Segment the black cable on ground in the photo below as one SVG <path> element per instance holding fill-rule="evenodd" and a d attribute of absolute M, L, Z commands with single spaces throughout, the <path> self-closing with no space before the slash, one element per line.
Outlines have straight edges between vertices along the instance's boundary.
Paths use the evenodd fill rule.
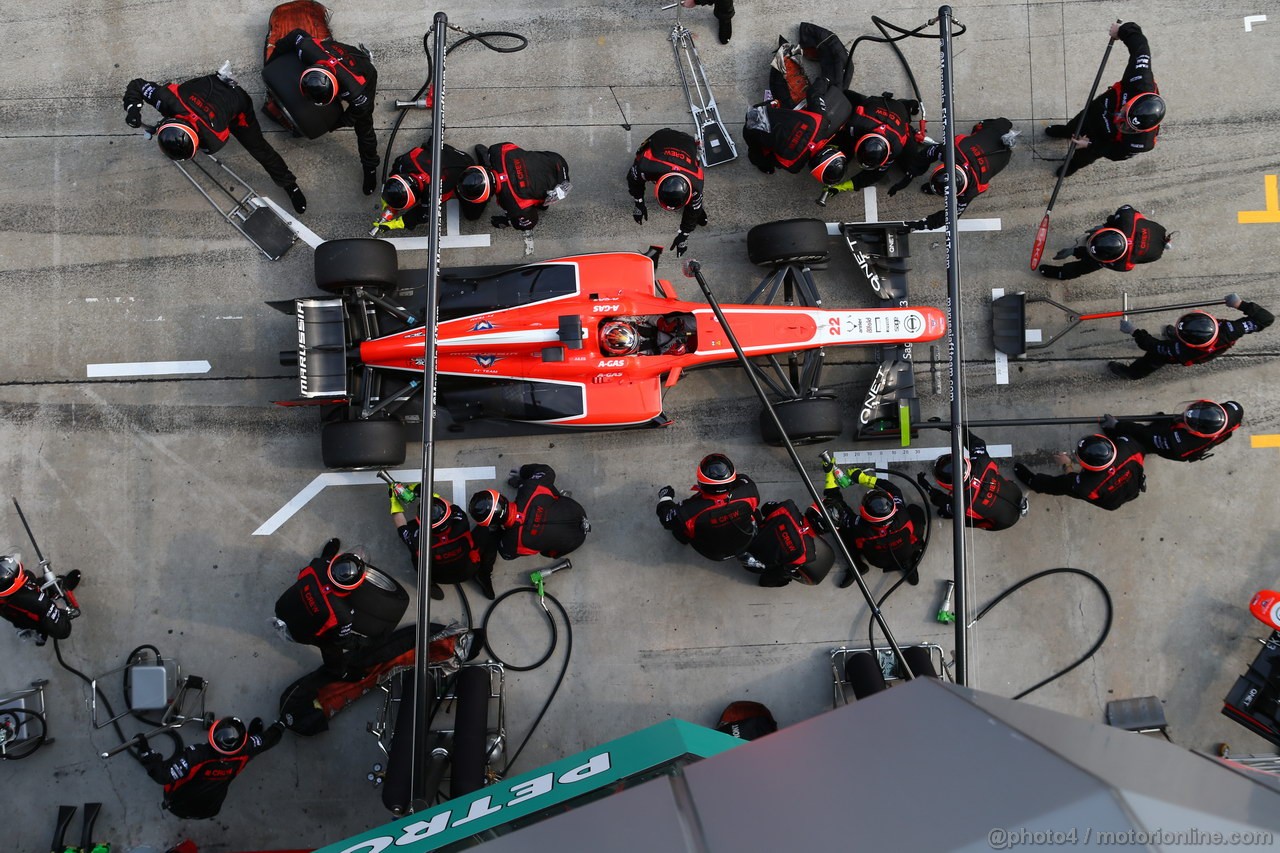
<path fill-rule="evenodd" d="M 1108 636 L 1112 625 L 1113 615 L 1113 605 L 1109 591 L 1100 579 L 1086 571 L 1070 567 L 1061 567 L 1041 571 L 1023 579 L 1002 592 L 976 615 L 973 621 L 974 625 L 997 605 L 1010 595 L 1023 587 L 1040 578 L 1055 574 L 1074 574 L 1082 576 L 1091 581 L 1102 593 L 1107 611 L 1104 626 L 1098 638 L 1086 653 L 1068 666 L 1012 697 L 1014 700 L 1020 699 L 1072 671 L 1093 656 L 1103 644 Z"/>
<path fill-rule="evenodd" d="M 128 740 L 123 733 L 110 702 L 104 693 L 96 687 L 93 680 L 85 674 L 67 663 L 62 656 L 59 640 L 55 638 L 53 642 L 56 660 L 62 668 L 76 676 L 93 689 L 101 700 L 108 714 L 112 719 L 111 724 L 122 744 Z M 131 747 L 128 751 L 134 758 L 138 758 L 136 747 Z"/>
<path fill-rule="evenodd" d="M 910 568 L 899 565 L 901 576 L 884 594 L 877 602 L 877 609 L 881 608 L 890 595 L 906 582 L 913 571 L 918 572 L 918 567 L 923 560 L 930 541 L 933 516 L 929 497 L 917 481 L 901 470 L 886 468 L 885 472 L 906 481 L 915 489 L 921 498 L 925 516 L 925 523 L 921 538 L 922 546 Z M 874 636 L 875 620 L 873 616 L 868 619 L 868 646 L 874 653 L 875 647 Z"/>
<path fill-rule="evenodd" d="M 856 38 L 851 44 L 848 50 L 847 64 L 852 70 L 854 58 L 854 52 L 858 44 L 864 41 L 889 44 L 899 59 L 905 70 L 917 101 L 922 101 L 921 93 L 911 68 L 897 42 L 910 37 L 929 39 L 939 39 L 937 33 L 922 34 L 923 30 L 932 26 L 934 22 L 927 22 L 912 30 L 907 30 L 873 15 L 872 21 L 880 32 L 882 37 L 866 35 Z M 965 34 L 966 28 L 956 21 L 957 30 L 953 34 L 953 38 Z M 896 32 L 898 36 L 889 36 L 889 30 Z"/>
<path fill-rule="evenodd" d="M 506 663 L 493 650 L 489 640 L 492 635 L 488 629 L 490 618 L 495 609 L 501 602 L 515 594 L 526 592 L 538 595 L 538 590 L 530 585 L 509 590 L 501 595 L 489 605 L 481 621 L 486 648 L 493 659 L 511 671 L 522 672 L 538 669 L 550 659 L 558 644 L 559 632 L 550 610 L 543 606 L 551 631 L 551 641 L 545 654 L 532 665 L 518 666 Z M 550 693 L 520 745 L 502 770 L 502 776 L 506 776 L 526 746 L 548 710 L 562 684 L 568 668 L 572 651 L 572 627 L 566 609 L 553 595 L 547 593 L 542 597 L 553 604 L 565 623 L 565 651 L 562 666 Z"/>
<path fill-rule="evenodd" d="M 446 56 L 469 41 L 477 41 L 490 50 L 500 53 L 513 53 L 526 49 L 529 39 L 517 33 L 505 31 L 487 31 L 478 33 L 469 33 L 446 49 Z M 411 107 L 401 108 L 388 136 L 382 164 L 382 182 L 386 182 L 392 160 L 393 143 L 400 127 Z M 428 72 L 425 82 L 410 100 L 415 101 L 422 99 L 431 90 L 433 83 L 433 64 L 430 48 L 432 30 L 428 30 L 423 36 L 423 47 L 427 60 Z M 490 38 L 508 38 L 517 40 L 516 46 L 501 47 L 492 43 Z"/>

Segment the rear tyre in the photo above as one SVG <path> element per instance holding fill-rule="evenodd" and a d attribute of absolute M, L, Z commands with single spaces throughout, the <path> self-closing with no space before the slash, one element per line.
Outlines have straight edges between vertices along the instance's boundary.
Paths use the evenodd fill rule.
<path fill-rule="evenodd" d="M 458 673 L 456 683 L 455 730 L 453 746 L 450 798 L 457 798 L 484 787 L 490 686 L 490 677 L 487 667 L 463 666 Z"/>
<path fill-rule="evenodd" d="M 856 698 L 860 700 L 886 689 L 887 685 L 875 654 L 864 652 L 855 652 L 846 658 L 845 675 L 854 693 Z"/>
<path fill-rule="evenodd" d="M 339 421 L 326 424 L 322 427 L 321 441 L 322 457 L 325 466 L 329 468 L 352 469 L 373 469 L 397 466 L 404 462 L 406 454 L 406 443 L 403 425 L 395 419 L 378 420 L 359 420 Z"/>
<path fill-rule="evenodd" d="M 355 285 L 363 285 L 382 290 L 394 289 L 397 285 L 398 261 L 395 247 L 386 241 L 369 238 L 357 238 L 328 241 L 323 243 L 315 249 L 315 280 L 318 288 L 329 293 L 339 293 Z"/>
<path fill-rule="evenodd" d="M 382 637 L 394 630 L 408 608 L 410 597 L 401 584 L 377 569 L 368 566 L 365 581 L 350 594 L 347 600 L 354 612 L 352 625 L 355 632 L 371 638 Z"/>
<path fill-rule="evenodd" d="M 818 219 L 801 218 L 781 221 L 754 226 L 747 234 L 748 257 L 752 263 L 762 266 L 773 266 L 794 263 L 814 265 L 827 263 L 830 257 L 829 240 L 825 223 Z"/>
<path fill-rule="evenodd" d="M 842 430 L 839 401 L 833 396 L 823 396 L 783 401 L 774 405 L 774 409 L 783 427 L 793 444 L 810 444 L 828 441 L 839 436 Z M 772 446 L 781 446 L 783 441 L 767 411 L 762 409 L 760 415 L 761 436 L 764 442 Z"/>

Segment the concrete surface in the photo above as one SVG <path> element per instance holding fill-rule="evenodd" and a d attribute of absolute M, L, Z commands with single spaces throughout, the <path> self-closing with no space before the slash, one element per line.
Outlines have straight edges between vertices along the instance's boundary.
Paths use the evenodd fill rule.
<path fill-rule="evenodd" d="M 10 48 L 0 59 L 0 305 L 11 333 L 0 371 L 4 490 L 20 499 L 56 568 L 84 570 L 83 615 L 62 652 L 70 665 L 93 675 L 117 667 L 131 648 L 149 641 L 210 682 L 213 711 L 272 718 L 280 689 L 319 662 L 309 649 L 281 644 L 266 624 L 274 598 L 328 536 L 366 544 L 374 560 L 410 578 L 379 487 L 329 487 L 267 538 L 249 535 L 321 471 L 314 414 L 268 404 L 294 395 L 295 376 L 276 359 L 290 344 L 291 322 L 263 303 L 312 292 L 311 252 L 303 245 L 270 264 L 216 216 L 156 150 L 123 124 L 119 95 L 130 78 L 186 79 L 230 60 L 259 104 L 263 91 L 256 63 L 271 3 L 16 2 L 0 11 Z M 1200 396 L 1243 402 L 1247 424 L 1212 460 L 1191 466 L 1152 461 L 1147 494 L 1117 513 L 1033 494 L 1031 516 L 1006 533 L 974 533 L 969 543 L 976 604 L 1035 570 L 1066 564 L 1098 573 L 1117 607 L 1111 637 L 1094 660 L 1026 700 L 1095 721 L 1109 698 L 1162 696 L 1175 741 L 1192 748 L 1273 751 L 1217 714 L 1221 699 L 1266 632 L 1245 611 L 1252 591 L 1275 584 L 1274 449 L 1251 449 L 1251 437 L 1280 433 L 1274 390 L 1276 331 L 1249 338 L 1217 362 L 1125 384 L 1109 377 L 1104 362 L 1136 352 L 1109 322 L 1082 326 L 1056 346 L 1014 363 L 1009 385 L 995 385 L 987 308 L 992 287 L 1043 293 L 1086 310 L 1117 308 L 1121 290 L 1143 305 L 1239 294 L 1276 309 L 1276 224 L 1238 225 L 1237 211 L 1263 209 L 1264 175 L 1276 169 L 1278 19 L 1243 27 L 1266 4 L 1136 0 L 1122 10 L 1146 30 L 1170 116 L 1154 152 L 1120 165 L 1102 161 L 1070 180 L 1056 205 L 1048 255 L 1127 202 L 1180 233 L 1165 259 L 1124 276 L 1104 271 L 1065 286 L 1028 274 L 1026 261 L 1063 146 L 1039 133 L 1081 105 L 1118 8 L 1076 1 L 957 5 L 957 128 L 1005 114 L 1025 133 L 1012 163 L 969 214 L 1001 219 L 1001 230 L 962 238 L 968 412 L 974 419 L 1171 411 Z M 818 713 L 830 703 L 829 649 L 866 636 L 867 609 L 853 588 L 758 589 L 736 566 L 703 562 L 657 527 L 650 508 L 660 485 L 687 486 L 703 453 L 726 450 L 771 499 L 805 495 L 782 454 L 756 441 L 756 405 L 740 375 L 725 369 L 687 378 L 669 395 L 669 430 L 440 444 L 438 466 L 508 468 L 529 460 L 550 462 L 589 510 L 596 529 L 553 588 L 574 618 L 573 662 L 563 688 L 516 769 L 527 769 L 670 716 L 707 723 L 733 698 L 762 700 L 785 726 Z M 522 1 L 443 6 L 460 28 L 515 30 L 531 38 L 525 52 L 498 56 L 471 43 L 449 57 L 448 141 L 462 148 L 505 140 L 564 153 L 572 169 L 574 193 L 537 228 L 536 256 L 670 242 L 677 221 L 657 211 L 643 229 L 631 223 L 623 176 L 634 148 L 654 129 L 688 123 L 658 3 Z M 390 819 L 364 775 L 376 758 L 369 702 L 349 709 L 322 738 L 288 739 L 245 771 L 216 821 L 185 825 L 159 810 L 160 791 L 129 758 L 98 759 L 115 736 L 90 730 L 83 686 L 52 657 L 0 631 L 5 691 L 48 677 L 54 744 L 6 770 L 8 850 L 43 851 L 58 803 L 106 802 L 98 833 L 122 850 L 192 837 L 204 852 L 319 846 Z M 1077 656 L 1093 639 L 1103 616 L 1095 590 L 1061 577 L 1023 590 L 974 628 L 972 686 L 1009 696 Z M 809 177 L 759 172 L 740 159 L 709 173 L 709 224 L 690 240 L 722 299 L 744 296 L 759 276 L 745 259 L 745 232 L 757 222 L 799 216 L 863 220 L 864 199 L 847 193 L 819 212 Z M 771 45 L 806 18 L 849 38 L 873 31 L 867 9 L 741 1 L 730 46 L 716 44 L 709 8 L 688 13 L 727 123 L 737 135 L 744 106 L 760 99 Z M 370 221 L 349 131 L 308 142 L 269 132 L 311 199 L 305 222 L 327 237 L 360 236 Z M 414 93 L 425 75 L 420 38 L 436 8 L 376 2 L 332 4 L 337 37 L 371 45 L 380 71 L 380 104 Z M 917 588 L 904 587 L 885 607 L 899 640 L 952 643 L 950 630 L 931 621 L 951 565 L 949 527 L 941 524 Z M 1082 429 L 984 429 L 982 434 L 1042 470 Z M 536 611 L 515 600 L 493 620 L 494 646 L 516 657 L 545 641 Z M 204 360 L 213 367 L 200 376 L 86 380 L 87 363 Z M 508 678 L 510 733 L 521 739 L 555 677 L 549 668 Z M 865 43 L 857 49 L 856 89 L 907 93 L 905 77 L 888 48 Z M 944 305 L 944 252 L 937 235 L 914 238 L 913 296 Z M 940 136 L 935 43 L 904 43 Z M 489 249 L 446 252 L 446 264 L 519 260 L 521 239 L 504 231 Z M 872 372 L 860 355 L 827 378 L 854 411 Z M 881 218 L 917 218 L 936 208 L 914 191 L 877 200 Z M 828 300 L 871 305 L 833 267 L 820 276 Z M 264 192 L 286 201 L 234 141 L 225 158 Z M 932 4 L 896 4 L 875 13 L 913 27 L 935 14 Z M 420 141 L 429 116 L 418 112 L 400 129 L 395 154 Z M 498 590 L 517 585 L 540 561 L 499 564 Z M 921 374 L 924 412 L 946 418 L 947 403 Z M 659 269 L 688 298 L 697 292 L 668 258 Z M 6 511 L 2 529 L 29 554 L 16 518 Z M 1103 82 L 1117 80 L 1124 58 L 1117 49 Z M 395 115 L 380 106 L 381 140 Z M 436 612 L 461 614 L 453 595 Z M 894 578 L 870 575 L 878 595 Z"/>

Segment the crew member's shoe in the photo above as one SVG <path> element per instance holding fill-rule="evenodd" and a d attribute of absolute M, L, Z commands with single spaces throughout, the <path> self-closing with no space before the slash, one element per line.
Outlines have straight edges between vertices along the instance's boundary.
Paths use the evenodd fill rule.
<path fill-rule="evenodd" d="M 295 183 L 284 188 L 296 213 L 301 214 L 306 211 L 307 203 L 305 196 L 297 184 Z"/>
<path fill-rule="evenodd" d="M 61 585 L 65 592 L 70 592 L 77 588 L 82 578 L 82 574 L 80 570 L 76 569 L 69 572 L 61 578 Z"/>
<path fill-rule="evenodd" d="M 1065 139 L 1070 138 L 1071 134 L 1070 129 L 1066 124 L 1054 124 L 1046 127 L 1044 131 L 1045 135 L 1051 138 L 1060 138 Z"/>
<path fill-rule="evenodd" d="M 377 186 L 376 169 L 367 169 L 363 171 L 363 179 L 362 190 L 364 195 L 368 196 L 373 194 Z"/>
<path fill-rule="evenodd" d="M 731 18 L 719 19 L 718 37 L 721 44 L 728 44 L 732 35 L 732 22 Z"/>
<path fill-rule="evenodd" d="M 1128 379 L 1133 379 L 1130 373 L 1127 366 L 1119 362 L 1113 361 L 1108 361 L 1107 366 L 1111 373 L 1119 378 Z"/>
<path fill-rule="evenodd" d="M 430 586 L 430 599 L 439 601 L 444 600 L 445 596 L 443 589 L 437 584 L 433 582 Z"/>
<path fill-rule="evenodd" d="M 473 580 L 486 599 L 491 600 L 495 600 L 496 596 L 492 581 L 492 577 L 491 573 L 482 573 L 476 575 Z"/>
<path fill-rule="evenodd" d="M 327 541 L 322 550 L 321 559 L 327 562 L 332 560 L 340 551 L 341 546 L 340 539 L 335 537 Z"/>
<path fill-rule="evenodd" d="M 918 568 L 913 568 L 906 574 L 907 583 L 913 586 L 919 585 L 920 580 Z"/>
<path fill-rule="evenodd" d="M 477 165 L 488 166 L 488 148 L 484 145 L 478 144 L 474 146 L 474 153 Z"/>

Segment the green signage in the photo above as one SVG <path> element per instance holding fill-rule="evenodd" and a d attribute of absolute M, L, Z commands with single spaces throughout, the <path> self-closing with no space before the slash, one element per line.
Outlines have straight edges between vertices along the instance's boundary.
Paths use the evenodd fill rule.
<path fill-rule="evenodd" d="M 474 835 L 514 821 L 682 757 L 705 758 L 743 744 L 744 740 L 678 720 L 670 720 L 519 776 L 494 783 L 474 793 L 419 812 L 347 840 L 321 848 L 314 853 L 379 853 L 394 848 L 394 853 L 426 853 Z"/>

